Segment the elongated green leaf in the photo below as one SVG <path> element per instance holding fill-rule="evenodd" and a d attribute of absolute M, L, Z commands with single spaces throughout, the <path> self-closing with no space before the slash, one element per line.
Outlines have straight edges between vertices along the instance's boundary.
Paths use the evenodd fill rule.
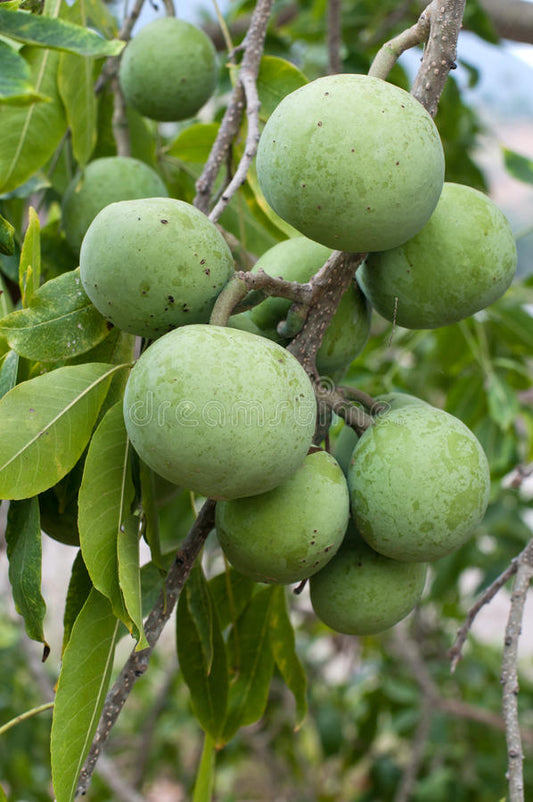
<path fill-rule="evenodd" d="M 46 655 L 49 650 L 44 634 L 43 624 L 46 611 L 46 605 L 41 593 L 41 540 L 40 521 L 38 499 L 34 498 L 18 501 L 11 501 L 9 508 L 6 532 L 7 554 L 9 562 L 9 576 L 13 592 L 13 597 L 17 611 L 23 618 L 28 636 L 44 645 Z"/>
<path fill-rule="evenodd" d="M 161 547 L 159 533 L 159 520 L 156 501 L 155 473 L 143 462 L 139 460 L 139 477 L 141 488 L 141 504 L 143 520 L 143 536 L 150 549 L 151 557 L 153 563 L 160 568 L 164 570 L 164 562 L 161 551 Z"/>
<path fill-rule="evenodd" d="M 272 596 L 270 623 L 270 641 L 275 662 L 287 686 L 293 694 L 296 704 L 296 721 L 295 730 L 300 727 L 307 712 L 307 678 L 303 667 L 296 652 L 294 630 L 288 614 L 285 589 L 282 585 L 274 588 Z"/>
<path fill-rule="evenodd" d="M 52 776 L 56 802 L 70 802 L 74 801 L 79 774 L 96 730 L 108 687 L 112 668 L 119 624 L 107 599 L 92 589 L 73 627 L 69 641 L 64 653 L 55 701 L 51 737 Z"/>
<path fill-rule="evenodd" d="M 9 351 L 2 360 L 0 358 L 0 399 L 15 386 L 18 372 L 19 356 L 13 351 Z"/>
<path fill-rule="evenodd" d="M 267 704 L 269 688 L 274 666 L 274 661 L 270 641 L 270 606 L 274 587 L 267 587 L 253 596 L 248 605 L 231 632 L 229 641 L 231 665 L 235 673 L 234 681 L 230 685 L 230 691 L 228 703 L 228 714 L 223 733 L 224 742 L 230 741 L 239 728 L 253 723 L 261 717 Z"/>
<path fill-rule="evenodd" d="M 307 83 L 307 78 L 295 65 L 284 59 L 273 56 L 263 56 L 261 60 L 257 82 L 258 93 L 260 102 L 260 118 L 264 123 L 284 97 Z"/>
<path fill-rule="evenodd" d="M 109 326 L 90 301 L 82 287 L 79 274 L 79 267 L 45 283 L 35 292 L 27 309 L 16 310 L 0 321 L 0 336 L 4 337 L 10 346 L 22 356 L 39 362 L 58 361 L 85 353 L 109 336 Z"/>
<path fill-rule="evenodd" d="M 213 739 L 206 732 L 205 734 L 200 765 L 197 774 L 194 789 L 193 802 L 211 802 L 214 784 L 215 763 L 216 755 Z"/>
<path fill-rule="evenodd" d="M 119 583 L 128 615 L 135 627 L 133 634 L 138 640 L 136 650 L 148 648 L 149 644 L 144 633 L 140 568 L 139 555 L 139 521 L 138 517 L 131 515 L 124 518 L 119 528 L 117 542 L 117 552 Z"/>
<path fill-rule="evenodd" d="M 513 177 L 521 181 L 529 184 L 533 184 L 533 160 L 506 148 L 503 148 L 504 161 L 506 169 Z"/>
<path fill-rule="evenodd" d="M 35 291 L 39 288 L 41 271 L 40 226 L 39 218 L 33 207 L 29 207 L 29 220 L 21 250 L 19 266 L 19 285 L 21 293 L 22 303 L 24 307 L 30 306 Z"/>
<path fill-rule="evenodd" d="M 177 652 L 183 676 L 191 695 L 191 702 L 196 717 L 202 727 L 213 739 L 216 745 L 221 745 L 225 742 L 220 737 L 226 715 L 228 694 L 228 673 L 226 648 L 220 629 L 214 608 L 210 599 L 210 614 L 212 621 L 212 663 L 210 671 L 207 665 L 200 635 L 190 607 L 190 596 L 186 585 L 180 596 L 176 617 L 177 637 Z"/>
<path fill-rule="evenodd" d="M 221 629 L 225 630 L 230 624 L 235 624 L 248 603 L 257 585 L 254 581 L 228 566 L 227 570 L 213 577 L 209 582 L 210 591 L 220 623 Z"/>
<path fill-rule="evenodd" d="M 11 11 L 0 8 L 0 29 L 3 35 L 26 44 L 76 53 L 85 56 L 103 57 L 119 55 L 125 45 L 123 41 L 105 39 L 95 32 L 62 20 L 44 16 L 33 15 L 22 11 Z"/>
<path fill-rule="evenodd" d="M 206 162 L 215 141 L 219 128 L 219 123 L 196 123 L 180 132 L 174 141 L 172 142 L 167 151 L 168 155 L 172 156 L 184 162 L 198 163 L 202 164 Z"/>
<path fill-rule="evenodd" d="M 97 140 L 97 101 L 94 89 L 94 60 L 73 54 L 63 53 L 60 60 L 58 76 L 58 87 L 66 110 L 67 118 L 71 132 L 73 153 L 77 162 L 83 166 L 89 161 Z"/>
<path fill-rule="evenodd" d="M 9 294 L 2 279 L 2 275 L 0 273 L 0 318 L 10 313 L 12 309 L 12 302 Z"/>
<path fill-rule="evenodd" d="M 13 255 L 15 248 L 14 236 L 15 230 L 11 223 L 2 216 L 0 214 L 0 254 Z M 0 278 L 0 288 L 1 286 L 1 276 Z"/>
<path fill-rule="evenodd" d="M 0 400 L 0 499 L 22 499 L 35 495 L 53 486 L 74 466 L 86 446 L 113 375 L 121 367 L 102 364 L 88 364 L 61 368 L 18 384 Z"/>
<path fill-rule="evenodd" d="M 62 651 L 63 653 L 69 641 L 73 626 L 87 599 L 92 588 L 92 584 L 80 551 L 79 550 L 72 565 L 71 574 L 65 603 L 65 607 L 63 619 L 63 636 Z"/>
<path fill-rule="evenodd" d="M 78 525 L 82 555 L 89 574 L 96 589 L 110 600 L 115 615 L 132 631 L 132 621 L 127 611 L 119 581 L 118 552 L 118 537 L 125 520 L 129 516 L 134 494 L 130 461 L 129 444 L 120 403 L 116 403 L 105 415 L 95 432 L 88 450 L 78 500 Z"/>
<path fill-rule="evenodd" d="M 487 390 L 488 409 L 491 417 L 498 426 L 505 431 L 508 431 L 515 421 L 519 413 L 519 403 L 516 392 L 509 384 L 501 374 L 493 373 L 490 378 L 489 384 Z"/>
<path fill-rule="evenodd" d="M 200 564 L 197 562 L 193 568 L 187 583 L 187 594 L 189 609 L 195 624 L 203 654 L 204 662 L 207 674 L 211 673 L 213 658 L 213 631 L 216 624 L 214 608 L 208 584 Z"/>
<path fill-rule="evenodd" d="M 23 57 L 5 42 L 0 41 L 0 104 L 6 104 L 20 106 L 42 101 L 47 99 L 46 96 L 35 91 L 31 84 L 30 77 L 30 67 Z"/>

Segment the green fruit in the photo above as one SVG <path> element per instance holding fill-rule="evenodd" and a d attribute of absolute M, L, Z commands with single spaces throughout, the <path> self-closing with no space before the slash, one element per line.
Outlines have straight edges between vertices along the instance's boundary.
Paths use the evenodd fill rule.
<path fill-rule="evenodd" d="M 348 425 L 344 424 L 338 436 L 335 446 L 334 455 L 345 475 L 347 475 L 353 451 L 358 440 L 358 435 L 353 428 Z"/>
<path fill-rule="evenodd" d="M 392 627 L 412 611 L 420 599 L 424 588 L 428 565 L 421 563 L 402 563 L 379 554 L 369 547 L 359 535 L 352 523 L 342 544 L 337 553 L 327 565 L 310 579 L 310 596 L 313 609 L 318 618 L 337 632 L 361 636 L 380 633 Z"/>
<path fill-rule="evenodd" d="M 146 24 L 126 46 L 122 55 L 119 71 L 119 82 L 127 104 L 135 108 L 141 114 L 156 121 L 178 121 L 192 117 L 198 112 L 215 91 L 218 74 L 216 51 L 210 38 L 199 28 L 183 20 L 172 17 L 164 17 Z"/>
<path fill-rule="evenodd" d="M 104 208 L 92 222 L 84 238 L 80 253 L 81 282 L 89 298 L 104 317 L 123 331 L 150 338 L 154 338 L 181 325 L 208 321 L 217 296 L 233 273 L 233 260 L 230 250 L 215 225 L 201 212 L 186 202 L 169 198 L 146 198 L 115 203 Z"/>
<path fill-rule="evenodd" d="M 113 156 L 96 159 L 88 164 L 83 171 L 78 172 L 65 191 L 62 203 L 62 224 L 67 241 L 74 251 L 78 252 L 85 234 L 91 222 L 102 209 L 111 203 L 124 200 L 152 197 L 166 197 L 168 193 L 165 184 L 157 173 L 145 163 L 130 157 Z"/>
<path fill-rule="evenodd" d="M 354 74 L 341 74 L 322 77 L 292 92 L 281 101 L 266 123 L 259 144 L 257 156 L 257 175 L 266 199 L 278 215 L 302 233 L 330 248 L 355 252 L 382 250 L 395 247 L 413 236 L 425 225 L 437 203 L 444 181 L 444 156 L 439 134 L 432 119 L 420 103 L 402 89 L 378 78 Z"/>
<path fill-rule="evenodd" d="M 359 274 L 364 292 L 377 312 L 388 320 L 409 329 L 431 329 L 455 323 L 490 305 L 504 293 L 511 283 L 515 273 L 517 260 L 515 241 L 507 219 L 489 197 L 470 187 L 446 182 L 437 206 L 429 221 L 419 233 L 399 247 L 379 253 L 369 255 Z"/>
<path fill-rule="evenodd" d="M 210 325 L 192 324 L 168 333 L 157 340 L 143 353 L 131 372 L 125 390 L 124 413 L 127 430 L 134 448 L 149 467 L 170 481 L 208 497 L 230 499 L 266 492 L 289 478 L 305 458 L 314 434 L 316 415 L 316 403 L 312 385 L 302 366 L 287 350 L 265 338 L 241 330 Z"/>
<path fill-rule="evenodd" d="M 227 324 L 230 327 L 253 333 L 259 336 L 264 336 L 261 330 L 253 321 L 248 311 L 232 315 L 231 315 Z"/>
<path fill-rule="evenodd" d="M 484 517 L 490 491 L 490 474 L 486 456 L 476 437 L 458 418 L 421 402 L 393 409 L 378 419 L 361 437 L 355 447 L 348 474 L 353 517 L 361 534 L 370 546 L 383 555 L 402 561 L 432 561 L 451 553 L 468 539 Z"/>
<path fill-rule="evenodd" d="M 319 373 L 328 375 L 349 365 L 362 350 L 367 342 L 370 331 L 371 309 L 355 280 L 353 284 L 343 295 L 318 351 L 316 362 Z M 307 282 L 323 265 L 332 253 L 331 249 L 305 237 L 295 237 L 277 244 L 264 253 L 255 264 L 252 273 L 262 270 L 269 275 L 303 283 Z M 250 317 L 266 334 L 274 339 L 278 339 L 277 326 L 286 317 L 292 302 L 282 298 L 270 297 L 250 311 Z"/>
<path fill-rule="evenodd" d="M 258 582 L 288 584 L 302 581 L 318 571 L 333 557 L 342 542 L 349 518 L 349 496 L 346 480 L 336 460 L 325 451 L 318 450 L 309 453 L 294 474 L 275 488 L 259 495 L 218 503 L 216 510 L 216 528 L 219 542 L 227 558 L 235 569 Z"/>

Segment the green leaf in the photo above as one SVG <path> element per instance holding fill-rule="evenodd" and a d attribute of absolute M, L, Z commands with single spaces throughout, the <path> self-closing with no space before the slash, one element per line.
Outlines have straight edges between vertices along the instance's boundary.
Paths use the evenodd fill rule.
<path fill-rule="evenodd" d="M 3 281 L 1 273 L 0 274 L 0 318 L 10 313 L 12 309 L 12 303 L 11 298 L 7 290 Z"/>
<path fill-rule="evenodd" d="M 228 566 L 225 571 L 212 578 L 209 583 L 210 591 L 222 630 L 226 629 L 230 624 L 234 624 L 246 607 L 257 585 L 254 581 Z"/>
<path fill-rule="evenodd" d="M 59 53 L 47 49 L 37 48 L 24 48 L 22 52 L 30 66 L 32 79 L 36 91 L 49 97 L 51 102 L 35 103 L 22 107 L 0 106 L 0 125 L 2 132 L 0 139 L 0 193 L 7 193 L 24 184 L 52 157 L 67 129 L 67 123 L 61 101 L 57 91 L 56 78 L 59 57 Z"/>
<path fill-rule="evenodd" d="M 299 729 L 307 712 L 307 680 L 306 675 L 295 649 L 295 634 L 288 614 L 285 589 L 282 585 L 274 588 L 272 596 L 270 623 L 270 641 L 275 662 L 287 686 L 291 691 L 296 701 L 296 722 L 295 729 Z"/>
<path fill-rule="evenodd" d="M 210 617 L 212 633 L 212 659 L 210 669 L 206 661 L 202 638 L 197 626 L 197 620 L 191 610 L 191 591 L 187 583 L 181 593 L 178 604 L 176 622 L 177 653 L 182 673 L 191 695 L 191 702 L 195 715 L 201 726 L 213 739 L 216 745 L 222 745 L 221 735 L 226 714 L 229 682 L 226 649 L 210 594 L 206 594 L 209 608 L 206 614 Z"/>
<path fill-rule="evenodd" d="M 45 283 L 35 292 L 27 309 L 16 310 L 0 321 L 0 335 L 6 339 L 10 346 L 22 356 L 40 362 L 59 361 L 85 353 L 105 339 L 110 334 L 107 322 L 91 303 L 82 287 L 78 268 Z"/>
<path fill-rule="evenodd" d="M 46 96 L 35 91 L 30 81 L 30 68 L 25 59 L 12 47 L 5 42 L 0 40 L 0 104 L 21 106 L 36 102 L 47 100 Z"/>
<path fill-rule="evenodd" d="M 104 57 L 119 55 L 126 43 L 118 40 L 106 40 L 95 32 L 63 20 L 50 17 L 30 14 L 20 11 L 11 11 L 0 8 L 0 29 L 3 35 L 26 44 L 76 53 L 83 56 Z"/>
<path fill-rule="evenodd" d="M 143 535 L 150 549 L 151 557 L 153 563 L 160 568 L 164 570 L 164 561 L 162 557 L 159 533 L 159 521 L 155 493 L 155 473 L 143 461 L 139 461 L 139 477 L 141 489 L 141 504 L 143 520 Z"/>
<path fill-rule="evenodd" d="M 214 786 L 215 764 L 216 754 L 213 739 L 205 732 L 201 760 L 194 787 L 193 802 L 211 802 Z"/>
<path fill-rule="evenodd" d="M 130 509 L 134 496 L 134 490 L 131 474 L 129 443 L 124 423 L 121 404 L 117 403 L 109 409 L 93 435 L 88 451 L 78 498 L 78 524 L 81 550 L 87 570 L 96 589 L 110 600 L 115 615 L 132 631 L 132 621 L 125 604 L 119 580 L 118 551 L 118 537 L 125 520 L 130 514 Z"/>
<path fill-rule="evenodd" d="M 187 594 L 189 610 L 193 619 L 198 635 L 207 674 L 211 673 L 213 662 L 213 633 L 214 627 L 217 623 L 214 619 L 215 614 L 208 584 L 199 561 L 193 567 L 187 582 Z"/>
<path fill-rule="evenodd" d="M 13 598 L 17 611 L 23 618 L 28 636 L 44 645 L 44 658 L 50 650 L 44 635 L 43 623 L 46 611 L 46 605 L 41 594 L 41 537 L 38 499 L 34 497 L 20 501 L 12 501 L 9 506 L 6 532 L 7 554 L 9 562 L 9 576 L 13 592 Z"/>
<path fill-rule="evenodd" d="M 81 551 L 78 551 L 73 563 L 65 603 L 65 607 L 63 619 L 63 634 L 62 653 L 63 653 L 70 639 L 71 632 L 75 622 L 93 587 L 82 557 Z"/>
<path fill-rule="evenodd" d="M 140 650 L 150 647 L 143 629 L 143 613 L 139 553 L 139 521 L 138 517 L 131 515 L 124 518 L 118 532 L 117 549 L 119 583 L 128 615 L 135 627 L 135 636 L 139 640 L 135 649 Z"/>
<path fill-rule="evenodd" d="M 219 123 L 196 123 L 181 131 L 168 148 L 167 154 L 176 158 L 183 162 L 198 163 L 204 164 L 209 156 L 217 135 L 219 128 Z"/>
<path fill-rule="evenodd" d="M 2 364 L 0 368 L 0 399 L 16 385 L 19 361 L 19 355 L 14 351 L 9 351 L 2 360 Z"/>
<path fill-rule="evenodd" d="M 262 56 L 257 81 L 258 96 L 261 104 L 259 116 L 264 123 L 284 97 L 307 83 L 307 78 L 295 65 L 284 59 L 273 56 Z"/>
<path fill-rule="evenodd" d="M 119 623 L 113 614 L 108 600 L 92 589 L 73 627 L 68 644 L 63 655 L 62 666 L 58 682 L 54 708 L 51 737 L 52 776 L 56 802 L 70 802 L 74 800 L 79 775 L 96 730 L 109 684 L 118 632 Z"/>
<path fill-rule="evenodd" d="M 501 374 L 493 373 L 490 377 L 487 393 L 488 407 L 490 415 L 494 422 L 504 431 L 508 431 L 516 420 L 519 413 L 519 403 L 516 392 L 509 384 Z"/>
<path fill-rule="evenodd" d="M 40 223 L 39 218 L 34 208 L 30 206 L 29 211 L 29 220 L 28 224 L 22 245 L 19 266 L 19 285 L 21 293 L 22 304 L 25 308 L 31 305 L 34 292 L 39 289 L 41 269 L 40 228 Z"/>
<path fill-rule="evenodd" d="M 504 163 L 507 170 L 513 177 L 521 181 L 529 184 L 533 184 L 533 160 L 504 147 L 503 149 Z"/>
<path fill-rule="evenodd" d="M 113 374 L 124 367 L 101 364 L 88 364 L 72 367 L 64 367 L 21 383 L 15 387 L 0 400 L 0 499 L 22 499 L 35 495 L 53 486 L 75 465 L 87 444 Z"/>
<path fill-rule="evenodd" d="M 270 629 L 270 608 L 274 587 L 267 587 L 254 595 L 243 613 L 230 632 L 230 664 L 234 671 L 233 681 L 230 685 L 230 691 L 228 703 L 228 714 L 223 733 L 224 742 L 230 741 L 239 728 L 254 723 L 262 716 L 267 703 L 269 688 L 274 666 L 274 661 L 269 637 Z"/>
<path fill-rule="evenodd" d="M 14 238 L 15 230 L 11 223 L 0 214 L 0 253 L 7 255 L 13 255 L 15 248 L 15 243 Z M 1 286 L 1 276 L 0 278 L 0 288 Z"/>

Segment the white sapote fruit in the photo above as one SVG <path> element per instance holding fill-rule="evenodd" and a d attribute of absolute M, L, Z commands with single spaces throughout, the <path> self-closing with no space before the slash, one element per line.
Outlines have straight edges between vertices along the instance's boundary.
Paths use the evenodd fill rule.
<path fill-rule="evenodd" d="M 481 192 L 465 185 L 446 183 L 436 208 L 428 222 L 421 231 L 402 245 L 393 249 L 369 255 L 359 272 L 362 288 L 379 315 L 409 329 L 431 329 L 455 323 L 485 308 L 501 297 L 510 285 L 515 274 L 517 261 L 516 245 L 509 223 L 502 212 L 491 199 Z"/>
<path fill-rule="evenodd" d="M 258 582 L 288 584 L 302 581 L 318 571 L 333 557 L 342 542 L 349 520 L 349 495 L 346 480 L 336 460 L 325 451 L 315 450 L 308 454 L 293 475 L 272 490 L 255 496 L 217 503 L 216 512 L 216 529 L 219 542 L 227 558 L 235 569 Z"/>
<path fill-rule="evenodd" d="M 257 155 L 257 176 L 266 199 L 279 216 L 303 234 L 330 248 L 355 252 L 383 250 L 397 246 L 416 234 L 426 223 L 437 203 L 444 182 L 444 155 L 438 131 L 430 115 L 414 97 L 402 89 L 379 78 L 357 74 L 339 74 L 319 78 L 284 97 L 267 121 L 259 143 Z"/>
<path fill-rule="evenodd" d="M 85 235 L 80 252 L 80 273 L 83 286 L 91 301 L 104 317 L 123 331 L 150 338 L 155 338 L 181 325 L 208 321 L 216 299 L 233 272 L 234 266 L 231 251 L 217 228 L 204 214 L 189 203 L 171 198 L 145 198 L 109 204 L 96 216 Z"/>
<path fill-rule="evenodd" d="M 79 251 L 84 236 L 90 224 L 97 214 L 108 204 L 119 201 L 150 197 L 166 197 L 168 193 L 165 184 L 156 171 L 140 160 L 131 157 L 111 156 L 96 159 L 90 163 L 72 179 L 65 191 L 62 202 L 62 225 L 67 241 L 74 251 Z"/>
<path fill-rule="evenodd" d="M 338 552 L 324 568 L 310 578 L 310 598 L 314 612 L 321 621 L 337 632 L 361 636 L 381 633 L 398 623 L 410 613 L 419 601 L 423 592 L 427 573 L 427 564 L 399 562 L 379 554 L 366 544 L 352 524 L 350 524 L 344 540 Z"/>
<path fill-rule="evenodd" d="M 325 333 L 316 358 L 316 363 L 319 373 L 328 375 L 349 365 L 363 349 L 369 337 L 372 310 L 354 277 L 354 282 L 343 295 L 335 313 Z M 262 270 L 269 275 L 291 281 L 305 283 L 322 267 L 331 254 L 332 250 L 306 237 L 295 237 L 276 244 L 260 256 L 251 272 Z M 250 310 L 250 318 L 270 337 L 281 340 L 277 332 L 277 325 L 285 319 L 291 305 L 290 300 L 271 296 Z"/>
<path fill-rule="evenodd" d="M 451 553 L 467 541 L 484 517 L 490 490 L 490 474 L 486 456 L 477 438 L 460 420 L 446 412 L 424 403 L 401 406 L 386 413 L 365 431 L 355 446 L 348 473 L 353 518 L 361 534 L 370 546 L 383 555 L 402 561 L 432 561 Z"/>
<path fill-rule="evenodd" d="M 119 81 L 126 103 L 148 118 L 159 121 L 180 121 L 194 116 L 208 100 L 215 90 L 218 74 L 216 50 L 209 36 L 196 26 L 175 17 L 164 17 L 147 23 L 130 41 L 122 53 L 119 71 Z"/>
<path fill-rule="evenodd" d="M 124 413 L 126 427 L 133 446 L 145 463 L 166 479 L 205 496 L 221 499 L 231 499 L 266 492 L 289 478 L 304 460 L 312 441 L 316 418 L 316 402 L 312 385 L 300 363 L 283 347 L 263 337 L 237 329 L 193 323 L 165 334 L 149 346 L 132 369 L 125 388 Z"/>

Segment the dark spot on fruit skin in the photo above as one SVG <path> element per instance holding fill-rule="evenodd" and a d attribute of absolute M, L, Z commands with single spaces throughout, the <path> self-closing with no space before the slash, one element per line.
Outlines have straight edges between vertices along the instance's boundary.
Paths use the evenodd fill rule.
<path fill-rule="evenodd" d="M 322 206 L 321 205 L 317 205 L 317 209 L 321 210 L 322 208 Z"/>
<path fill-rule="evenodd" d="M 147 293 L 147 291 L 146 290 L 142 290 L 142 295 L 146 295 Z"/>
<path fill-rule="evenodd" d="M 209 276 L 211 271 L 209 270 L 211 269 L 207 268 L 204 271 L 205 275 Z"/>
<path fill-rule="evenodd" d="M 168 224 L 168 220 L 164 219 L 161 219 L 160 223 L 161 222 L 163 224 Z"/>
<path fill-rule="evenodd" d="M 171 305 L 172 304 L 176 301 L 172 295 L 169 295 L 168 297 L 167 295 L 168 301 Z"/>
<path fill-rule="evenodd" d="M 111 321 L 106 321 L 106 328 L 109 330 L 113 329 L 114 325 Z"/>
<path fill-rule="evenodd" d="M 182 311 L 185 312 L 190 312 L 190 309 L 186 303 L 185 302 L 182 306 Z"/>
<path fill-rule="evenodd" d="M 165 307 L 164 310 L 166 313 L 168 311 L 168 307 Z"/>
<path fill-rule="evenodd" d="M 318 127 L 322 127 L 323 124 L 322 121 L 318 121 L 317 125 Z"/>

